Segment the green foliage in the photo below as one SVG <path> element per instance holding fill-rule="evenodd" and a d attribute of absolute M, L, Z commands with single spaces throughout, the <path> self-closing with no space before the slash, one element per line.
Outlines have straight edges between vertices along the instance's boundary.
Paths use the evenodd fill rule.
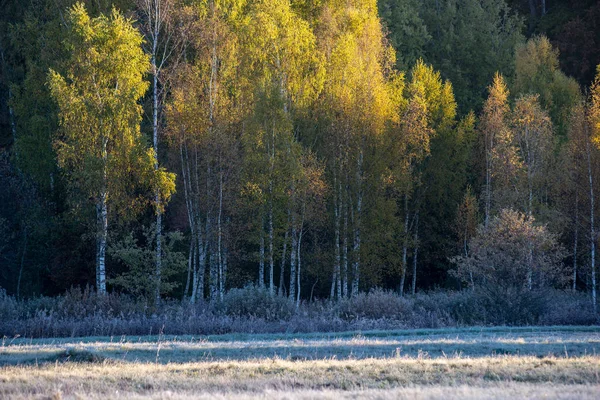
<path fill-rule="evenodd" d="M 514 68 L 514 46 L 522 41 L 523 19 L 508 7 L 505 0 L 454 0 L 441 2 L 432 0 L 422 1 L 404 1 L 400 2 L 379 0 L 380 14 L 390 31 L 391 41 L 398 52 L 399 68 L 406 69 L 418 59 L 423 58 L 453 84 L 455 93 L 461 112 L 466 113 L 470 110 L 479 110 L 483 101 L 485 89 L 494 72 L 499 71 L 508 76 L 512 75 Z"/>
<path fill-rule="evenodd" d="M 142 297 L 151 300 L 155 294 L 156 286 L 154 270 L 155 269 L 156 251 L 154 247 L 156 230 L 154 225 L 151 225 L 141 231 L 142 240 L 140 240 L 131 232 L 118 241 L 114 241 L 108 248 L 108 254 L 118 263 L 125 267 L 124 271 L 108 281 L 111 285 L 138 298 Z M 187 256 L 182 252 L 177 250 L 184 238 L 180 232 L 163 232 L 162 252 L 161 295 L 169 295 L 182 284 L 173 279 L 180 276 L 187 266 Z"/>
<path fill-rule="evenodd" d="M 513 91 L 514 95 L 536 94 L 540 96 L 541 105 L 550 113 L 553 122 L 556 126 L 560 135 L 565 136 L 568 124 L 569 112 L 580 99 L 580 91 L 578 83 L 572 78 L 567 77 L 559 68 L 559 57 L 558 50 L 554 48 L 545 36 L 537 36 L 516 47 L 515 76 Z"/>
<path fill-rule="evenodd" d="M 147 56 L 141 50 L 142 38 L 129 21 L 115 10 L 107 17 L 90 18 L 82 4 L 79 3 L 69 10 L 70 30 L 65 43 L 70 55 L 65 62 L 65 74 L 50 70 L 48 82 L 53 97 L 59 106 L 60 132 L 54 143 L 58 156 L 59 165 L 67 172 L 70 182 L 86 198 L 97 198 L 101 192 L 108 192 L 110 201 L 119 206 L 118 211 L 124 211 L 133 205 L 127 198 L 134 197 L 137 184 L 141 181 L 152 187 L 160 188 L 163 200 L 167 201 L 174 190 L 174 176 L 161 169 L 154 176 L 152 152 L 145 147 L 139 128 L 142 110 L 138 102 L 149 86 L 143 79 L 149 67 Z"/>

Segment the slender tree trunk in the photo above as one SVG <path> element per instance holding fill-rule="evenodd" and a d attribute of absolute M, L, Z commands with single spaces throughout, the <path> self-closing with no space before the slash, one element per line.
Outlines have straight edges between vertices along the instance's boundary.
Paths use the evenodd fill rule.
<path fill-rule="evenodd" d="M 341 258 L 340 251 L 340 224 L 341 198 L 341 184 L 334 175 L 334 186 L 335 193 L 334 200 L 334 206 L 335 244 L 335 259 L 332 283 L 331 298 L 333 299 L 336 294 L 338 299 L 340 299 L 342 294 L 341 289 L 341 285 L 340 262 Z"/>
<path fill-rule="evenodd" d="M 160 293 L 162 274 L 162 214 L 160 193 L 158 187 L 155 192 L 156 212 L 156 239 L 155 270 L 156 279 L 155 300 L 156 304 L 160 303 Z M 156 84 L 157 78 L 154 74 L 153 97 L 154 109 L 153 116 L 154 144 L 155 170 L 158 170 L 158 144 L 157 121 L 157 103 Z"/>
<path fill-rule="evenodd" d="M 264 228 L 264 218 L 261 218 L 260 238 L 259 253 L 259 287 L 264 289 L 265 283 L 265 251 Z"/>
<path fill-rule="evenodd" d="M 195 243 L 194 229 L 195 229 L 194 213 L 191 205 L 190 192 L 188 189 L 189 183 L 189 164 L 186 166 L 183 153 L 183 143 L 180 143 L 180 157 L 184 190 L 184 197 L 191 234 L 190 235 L 190 242 L 188 258 L 188 274 L 186 284 L 186 288 L 184 294 L 184 298 L 188 295 L 190 287 L 191 286 L 195 286 L 196 271 L 194 269 L 194 282 L 190 285 L 190 278 L 193 264 L 195 266 L 195 253 L 194 249 Z M 189 299 L 193 302 L 194 295 Z M 194 287 L 193 293 L 195 293 L 195 289 Z"/>
<path fill-rule="evenodd" d="M 589 142 L 589 138 L 586 145 L 587 149 L 588 177 L 590 196 L 590 247 L 591 269 L 592 291 L 592 299 L 594 311 L 595 313 L 597 311 L 596 294 L 596 265 L 595 261 L 596 251 L 596 235 L 594 218 L 595 210 L 595 201 L 592 171 L 591 156 L 591 151 Z"/>
<path fill-rule="evenodd" d="M 491 149 L 486 149 L 486 169 L 485 200 L 485 206 L 484 225 L 486 228 L 489 224 L 489 220 L 491 208 Z M 491 147 L 491 143 L 487 145 Z"/>
<path fill-rule="evenodd" d="M 305 205 L 303 205 L 302 215 L 301 220 L 300 226 L 298 234 L 297 253 L 297 285 L 296 304 L 296 308 L 298 308 L 300 303 L 301 293 L 301 246 L 303 234 L 304 219 L 305 213 Z"/>
<path fill-rule="evenodd" d="M 469 254 L 468 249 L 468 241 L 469 233 L 468 235 L 469 219 L 467 215 L 465 222 L 464 230 L 463 243 L 463 249 L 465 258 L 468 258 Z M 475 287 L 474 284 L 473 273 L 473 272 L 470 268 L 469 272 L 469 276 L 471 285 L 471 288 L 474 292 Z"/>
<path fill-rule="evenodd" d="M 164 16 L 161 9 L 161 3 L 158 1 L 147 2 L 145 4 L 145 9 L 148 19 L 150 35 L 149 40 L 152 46 L 150 55 L 152 79 L 152 119 L 153 139 L 154 161 L 154 170 L 157 171 L 159 166 L 158 159 L 158 77 L 160 72 L 160 68 L 157 63 L 157 56 L 161 30 L 160 26 L 163 21 Z M 160 192 L 156 187 L 155 196 L 156 223 L 155 230 L 155 238 L 156 242 L 155 255 L 155 304 L 160 303 L 160 293 L 162 274 L 162 214 Z"/>
<path fill-rule="evenodd" d="M 297 276 L 297 262 L 298 233 L 296 225 L 296 217 L 292 211 L 291 224 L 291 234 L 290 269 L 290 276 L 289 295 L 290 299 L 294 300 L 296 296 Z"/>
<path fill-rule="evenodd" d="M 346 185 L 345 192 L 344 201 L 342 201 L 343 226 L 342 235 L 342 253 L 341 276 L 341 281 L 342 297 L 348 297 L 349 293 L 348 292 L 348 206 L 347 202 L 348 196 L 348 189 Z"/>
<path fill-rule="evenodd" d="M 17 299 L 21 299 L 20 292 L 21 284 L 24 267 L 25 259 L 27 248 L 28 237 L 27 230 L 27 226 L 24 227 L 23 240 L 23 249 L 22 249 L 20 265 L 18 278 L 17 285 Z"/>
<path fill-rule="evenodd" d="M 188 268 L 185 288 L 184 291 L 182 300 L 185 300 L 189 294 L 190 287 L 191 285 L 192 273 L 192 269 L 194 264 L 195 256 L 194 242 L 194 238 L 193 237 L 190 241 L 190 246 L 188 256 Z"/>
<path fill-rule="evenodd" d="M 103 178 L 102 185 L 97 202 L 97 206 L 98 240 L 97 259 L 98 263 L 97 268 L 97 280 L 98 284 L 97 291 L 99 295 L 106 295 L 106 264 L 105 266 L 108 229 L 107 186 L 107 138 L 102 138 L 102 146 Z"/>
<path fill-rule="evenodd" d="M 100 266 L 99 256 L 100 236 L 97 232 L 96 237 L 96 254 L 95 258 L 96 262 L 95 269 L 95 281 L 96 287 L 95 285 L 97 292 L 99 289 L 100 285 L 99 276 L 100 278 L 99 269 L 99 264 Z M 97 219 L 97 230 L 99 226 L 98 213 L 98 205 L 96 205 Z"/>
<path fill-rule="evenodd" d="M 360 149 L 359 153 L 356 177 L 357 181 L 357 194 L 356 215 L 354 219 L 354 238 L 353 257 L 353 261 L 352 296 L 358 295 L 360 276 L 360 259 L 361 237 L 361 227 L 362 205 L 363 198 L 362 185 L 363 152 Z"/>
<path fill-rule="evenodd" d="M 209 296 L 210 300 L 215 300 L 218 292 L 218 275 L 217 254 L 216 256 L 217 248 L 216 244 L 217 240 L 217 233 L 213 225 L 214 221 L 212 204 L 207 204 L 208 208 L 206 219 L 206 243 L 207 249 L 206 253 L 209 269 Z M 213 193 L 210 189 L 213 187 L 211 178 L 213 177 L 212 173 L 213 169 L 209 164 L 207 167 L 206 194 L 207 203 L 213 198 Z"/>
<path fill-rule="evenodd" d="M 418 256 L 419 243 L 418 239 L 419 217 L 419 213 L 417 210 L 415 217 L 414 246 L 413 264 L 412 275 L 412 295 L 415 295 L 416 291 L 417 264 Z"/>
<path fill-rule="evenodd" d="M 162 274 L 162 211 L 158 208 L 160 203 L 160 194 L 157 188 L 155 196 L 155 201 L 157 205 L 156 214 L 156 239 L 155 262 L 155 279 L 156 283 L 155 294 L 155 302 L 156 304 L 160 303 L 160 293 Z"/>
<path fill-rule="evenodd" d="M 98 279 L 97 277 L 98 285 L 97 290 L 100 295 L 106 295 L 106 269 L 105 262 L 106 258 L 107 236 L 108 221 L 107 210 L 107 196 L 106 191 L 104 188 L 101 192 L 97 207 L 97 216 L 99 233 L 98 246 L 97 250 L 98 254 L 97 258 L 98 262 Z"/>
<path fill-rule="evenodd" d="M 207 253 L 209 268 L 209 296 L 211 300 L 215 300 L 217 296 L 218 292 L 218 273 L 216 241 L 215 238 L 216 233 L 213 228 L 213 221 L 212 217 L 208 216 L 207 219 L 206 239 L 208 248 Z"/>
<path fill-rule="evenodd" d="M 578 245 L 578 241 L 579 221 L 578 217 L 579 213 L 578 200 L 578 192 L 576 188 L 575 199 L 575 214 L 574 229 L 575 227 L 574 233 L 573 256 L 573 276 L 572 291 L 574 292 L 576 291 L 577 275 L 577 267 Z"/>
<path fill-rule="evenodd" d="M 542 16 L 546 15 L 546 0 L 541 0 L 542 10 L 541 14 Z"/>
<path fill-rule="evenodd" d="M 331 300 L 335 299 L 336 287 L 337 277 L 335 269 L 332 274 L 332 281 L 330 291 L 330 298 Z"/>
<path fill-rule="evenodd" d="M 228 264 L 229 254 L 227 245 L 225 243 L 223 250 L 223 255 L 222 262 L 223 260 L 222 281 L 222 286 L 220 290 L 220 300 L 223 300 L 226 289 L 227 276 L 228 268 Z"/>
<path fill-rule="evenodd" d="M 272 296 L 274 293 L 274 236 L 273 207 L 274 207 L 272 199 L 269 205 L 269 292 Z"/>
<path fill-rule="evenodd" d="M 273 220 L 274 216 L 274 191 L 273 186 L 275 162 L 275 126 L 272 127 L 270 160 L 269 183 L 269 209 L 268 213 L 269 235 L 269 294 L 272 295 L 274 294 L 274 222 Z"/>
<path fill-rule="evenodd" d="M 404 210 L 405 216 L 404 229 L 404 233 L 402 249 L 402 268 L 400 286 L 399 290 L 400 292 L 400 296 L 402 297 L 404 293 L 404 289 L 406 276 L 407 264 L 408 237 L 409 223 L 408 198 L 408 194 L 404 194 Z"/>
<path fill-rule="evenodd" d="M 537 11 L 536 7 L 535 0 L 528 0 L 528 2 L 530 10 L 530 14 L 533 19 L 535 19 L 537 16 Z"/>
<path fill-rule="evenodd" d="M 208 229 L 205 233 L 206 240 L 203 239 L 201 218 L 198 217 L 197 227 L 196 234 L 198 259 L 197 264 L 197 279 L 196 286 L 197 288 L 194 296 L 195 301 L 204 299 L 205 282 L 206 262 L 208 247 Z M 208 217 L 207 222 L 208 224 Z"/>
<path fill-rule="evenodd" d="M 532 170 L 534 162 L 534 158 L 532 154 L 531 144 L 529 140 L 531 133 L 527 127 L 525 130 L 526 140 L 525 147 L 522 152 L 526 154 L 527 174 L 528 193 L 527 214 L 529 219 L 531 220 L 533 216 L 533 172 Z M 531 290 L 533 285 L 533 245 L 530 240 L 528 244 L 529 250 L 528 258 L 527 285 L 528 290 Z"/>
<path fill-rule="evenodd" d="M 200 297 L 198 293 L 199 281 L 199 253 L 197 259 L 196 256 L 195 246 L 192 246 L 192 252 L 194 256 L 192 263 L 193 272 L 192 283 L 192 291 L 190 299 L 190 304 L 195 304 L 198 298 Z M 198 251 L 199 252 L 202 250 L 198 249 Z"/>
<path fill-rule="evenodd" d="M 285 266 L 287 251 L 287 245 L 289 234 L 289 229 L 290 231 L 289 225 L 285 233 L 281 259 L 280 274 L 278 292 L 278 296 L 285 296 Z M 288 208 L 288 226 L 289 224 L 289 219 L 290 211 Z"/>
<path fill-rule="evenodd" d="M 222 222 L 223 200 L 223 173 L 224 172 L 220 171 L 219 176 L 219 201 L 217 221 L 217 250 L 218 272 L 218 284 L 219 298 L 222 299 L 224 294 L 224 270 L 223 265 L 222 242 Z"/>
<path fill-rule="evenodd" d="M 189 264 L 192 270 L 192 282 L 191 280 L 192 291 L 189 303 L 194 304 L 198 298 L 199 288 L 199 260 L 200 256 L 203 251 L 202 246 L 200 217 L 198 211 L 197 200 L 193 195 L 193 188 L 189 154 L 187 146 L 182 142 L 180 145 L 180 157 L 186 207 L 190 229 L 190 252 L 189 256 L 191 261 Z M 189 288 L 189 272 L 188 275 L 188 283 L 186 283 L 186 296 Z M 201 287 L 203 289 L 203 278 Z"/>
<path fill-rule="evenodd" d="M 210 297 L 211 301 L 217 300 L 218 295 L 218 273 L 217 256 L 215 251 L 213 248 L 215 243 L 211 243 L 211 251 L 209 257 L 210 279 Z"/>
<path fill-rule="evenodd" d="M 203 236 L 203 225 L 200 210 L 200 176 L 199 172 L 200 168 L 198 149 L 196 145 L 194 145 L 194 186 L 195 190 L 192 198 L 192 202 L 194 209 L 194 214 L 197 254 L 198 258 L 197 263 L 197 270 L 196 291 L 193 297 L 195 301 L 204 299 L 206 260 L 208 246 L 208 241 L 209 235 L 208 231 L 209 215 L 206 216 L 205 234 Z M 191 177 L 191 173 L 188 169 L 188 173 Z M 190 185 L 190 194 L 192 189 Z"/>

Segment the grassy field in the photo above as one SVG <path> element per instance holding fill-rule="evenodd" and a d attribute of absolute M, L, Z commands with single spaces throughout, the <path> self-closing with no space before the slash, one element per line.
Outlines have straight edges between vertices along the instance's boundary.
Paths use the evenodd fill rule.
<path fill-rule="evenodd" d="M 0 398 L 132 398 L 174 399 L 179 398 L 350 398 L 507 398 L 600 399 L 600 327 L 557 327 L 553 328 L 496 328 L 394 331 L 349 332 L 336 334 L 254 335 L 228 335 L 208 337 L 143 337 L 44 339 L 5 338 L 0 347 Z"/>

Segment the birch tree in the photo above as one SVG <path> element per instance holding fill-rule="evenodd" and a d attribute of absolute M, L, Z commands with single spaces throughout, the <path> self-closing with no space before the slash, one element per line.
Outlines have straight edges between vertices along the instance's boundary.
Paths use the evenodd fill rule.
<path fill-rule="evenodd" d="M 295 13 L 289 1 L 262 0 L 253 4 L 243 28 L 244 42 L 243 65 L 255 89 L 254 114 L 253 122 L 248 133 L 246 151 L 263 155 L 254 158 L 254 166 L 250 168 L 261 176 L 248 176 L 248 184 L 257 183 L 262 194 L 261 221 L 259 230 L 261 259 L 259 271 L 259 285 L 263 286 L 263 256 L 266 248 L 262 238 L 266 235 L 268 250 L 268 289 L 271 294 L 275 293 L 274 277 L 276 236 L 280 230 L 281 218 L 276 215 L 286 215 L 281 205 L 289 201 L 286 191 L 292 182 L 290 178 L 298 169 L 298 144 L 293 131 L 294 113 L 311 103 L 320 93 L 323 83 L 323 72 L 322 59 L 312 31 L 308 23 Z M 290 256 L 295 260 L 294 249 Z"/>
<path fill-rule="evenodd" d="M 588 147 L 587 155 L 588 165 L 588 175 L 590 195 L 590 227 L 591 225 L 590 235 L 592 243 L 591 262 L 592 297 L 592 299 L 595 312 L 597 308 L 597 275 L 595 259 L 595 248 L 597 239 L 597 235 L 594 224 L 594 187 L 592 174 L 591 157 L 591 151 Z M 591 130 L 592 139 L 598 148 L 600 141 L 600 65 L 598 65 L 596 76 L 592 84 L 590 91 L 590 97 L 589 108 L 587 114 L 587 121 Z"/>
<path fill-rule="evenodd" d="M 357 294 L 360 286 L 362 233 L 364 226 L 365 188 L 369 174 L 366 166 L 368 162 L 368 151 L 384 133 L 389 122 L 398 118 L 388 83 L 395 74 L 392 67 L 395 61 L 394 52 L 385 41 L 377 14 L 376 1 L 342 3 L 332 1 L 325 4 L 321 13 L 317 29 L 320 46 L 326 57 L 327 72 L 323 100 L 328 124 L 326 145 L 328 150 L 330 183 L 333 190 L 334 248 L 335 254 L 332 276 L 332 294 L 338 297 Z"/>
<path fill-rule="evenodd" d="M 508 103 L 508 97 L 509 93 L 503 78 L 499 73 L 495 73 L 493 83 L 488 87 L 489 94 L 487 100 L 485 101 L 479 127 L 484 144 L 485 160 L 484 212 L 484 225 L 488 226 L 492 207 L 492 182 L 494 174 L 494 153 L 498 139 L 508 128 L 507 120 L 510 109 Z"/>
<path fill-rule="evenodd" d="M 541 107 L 538 102 L 538 97 L 534 95 L 530 95 L 519 98 L 516 103 L 512 115 L 514 134 L 514 138 L 518 147 L 523 166 L 526 172 L 526 190 L 525 213 L 530 216 L 533 215 L 533 204 L 536 187 L 536 181 L 544 171 L 545 163 L 552 144 L 552 124 L 548 115 Z"/>
<path fill-rule="evenodd" d="M 470 249 L 469 247 L 471 239 L 475 236 L 478 225 L 477 216 L 478 210 L 476 198 L 472 192 L 471 187 L 467 187 L 462 203 L 459 205 L 456 220 L 455 231 L 459 240 L 458 244 L 460 249 L 461 256 L 468 260 L 470 254 Z M 463 276 L 459 276 L 463 281 L 467 281 L 473 290 L 475 289 L 474 275 L 474 271 L 468 269 Z"/>
<path fill-rule="evenodd" d="M 149 87 L 143 78 L 149 67 L 148 57 L 141 51 L 142 38 L 129 21 L 114 9 L 110 16 L 89 17 L 83 5 L 79 3 L 68 10 L 69 31 L 65 42 L 70 54 L 62 74 L 50 69 L 48 80 L 52 95 L 59 107 L 60 129 L 55 140 L 55 145 L 60 165 L 66 173 L 73 188 L 94 203 L 96 210 L 96 288 L 100 294 L 106 294 L 106 254 L 110 206 L 122 212 L 133 192 L 132 188 L 144 183 L 153 190 L 158 190 L 165 202 L 174 190 L 174 176 L 161 169 L 153 169 L 154 151 L 144 146 L 140 131 L 141 107 L 138 102 Z"/>
<path fill-rule="evenodd" d="M 154 168 L 157 172 L 159 168 L 159 132 L 163 125 L 162 100 L 164 96 L 165 85 L 163 71 L 165 65 L 178 49 L 178 45 L 175 34 L 175 29 L 171 26 L 175 11 L 175 0 L 137 0 L 137 8 L 140 16 L 141 28 L 146 40 L 145 52 L 150 55 L 150 71 L 152 79 L 151 87 L 152 119 L 152 141 L 154 153 Z M 155 303 L 160 302 L 160 295 L 163 253 L 162 248 L 162 209 L 160 193 L 157 189 L 155 196 L 156 211 L 155 236 L 155 281 L 156 285 L 155 296 Z"/>
<path fill-rule="evenodd" d="M 526 188 L 524 191 L 526 195 L 525 205 L 524 209 L 529 218 L 533 218 L 534 194 L 539 188 L 538 182 L 539 176 L 543 171 L 552 141 L 552 124 L 548 115 L 540 108 L 537 95 L 529 95 L 518 99 L 512 114 L 514 134 L 514 138 L 518 147 L 522 166 L 525 171 L 526 179 Z M 530 260 L 527 281 L 528 288 L 531 289 L 533 284 L 533 248 L 530 255 Z"/>
<path fill-rule="evenodd" d="M 439 72 L 434 71 L 432 67 L 419 60 L 411 70 L 410 79 L 404 90 L 405 105 L 399 106 L 400 120 L 396 130 L 390 134 L 389 142 L 386 147 L 391 149 L 391 157 L 388 169 L 390 171 L 392 191 L 397 203 L 397 217 L 402 221 L 399 236 L 399 246 L 401 254 L 399 293 L 403 296 L 408 266 L 409 247 L 413 244 L 413 285 L 416 291 L 416 281 L 419 209 L 425 188 L 422 184 L 422 178 L 424 161 L 429 157 L 431 141 L 437 133 L 452 128 L 456 111 L 456 105 L 450 83 L 442 81 Z"/>
<path fill-rule="evenodd" d="M 184 9 L 188 32 L 188 45 L 193 55 L 187 62 L 182 64 L 173 72 L 171 98 L 167 106 L 168 135 L 177 149 L 181 173 L 190 234 L 187 289 L 185 293 L 192 303 L 204 298 L 206 267 L 209 273 L 208 280 L 210 298 L 222 297 L 225 291 L 228 254 L 226 241 L 232 201 L 231 195 L 236 189 L 232 187 L 237 165 L 237 142 L 240 136 L 235 134 L 241 119 L 240 108 L 244 105 L 239 82 L 239 34 L 236 27 L 243 2 L 215 1 L 198 1 Z"/>

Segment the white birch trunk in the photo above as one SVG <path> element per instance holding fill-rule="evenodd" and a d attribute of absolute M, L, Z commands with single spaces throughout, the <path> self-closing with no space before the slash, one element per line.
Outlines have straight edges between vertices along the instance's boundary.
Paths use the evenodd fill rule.
<path fill-rule="evenodd" d="M 270 295 L 274 295 L 274 233 L 273 210 L 273 201 L 271 200 L 269 208 L 269 291 Z"/>
<path fill-rule="evenodd" d="M 595 210 L 595 201 L 592 171 L 591 156 L 591 150 L 588 138 L 588 143 L 586 144 L 587 154 L 588 174 L 588 178 L 590 194 L 590 256 L 592 288 L 592 300 L 594 311 L 595 313 L 597 311 L 596 294 L 596 265 L 595 261 L 596 251 L 596 235 L 594 218 Z"/>
<path fill-rule="evenodd" d="M 340 245 L 342 246 L 341 250 L 342 252 L 346 251 L 346 253 L 348 248 L 344 249 L 344 243 L 343 239 L 340 235 L 340 227 L 342 215 L 343 210 L 347 208 L 347 205 L 344 198 L 342 190 L 341 178 L 342 174 L 340 168 L 340 180 L 338 183 L 338 196 L 339 196 L 337 213 L 336 220 L 336 235 L 337 233 L 336 248 L 337 251 L 336 256 L 336 274 L 337 296 L 338 300 L 343 298 L 343 283 L 342 266 L 340 258 L 341 257 L 340 250 Z"/>
<path fill-rule="evenodd" d="M 361 147 L 359 151 L 356 176 L 357 193 L 356 216 L 354 222 L 354 236 L 353 259 L 353 265 L 352 290 L 351 295 L 356 296 L 359 290 L 360 274 L 360 259 L 361 237 L 361 225 L 363 194 L 362 190 L 363 168 L 363 151 Z"/>
<path fill-rule="evenodd" d="M 222 285 L 220 289 L 220 297 L 221 301 L 223 300 L 226 289 L 227 276 L 228 268 L 228 264 L 229 254 L 227 246 L 224 246 L 223 253 L 223 260 L 222 281 Z"/>
<path fill-rule="evenodd" d="M 102 148 L 103 178 L 102 187 L 100 191 L 96 206 L 97 212 L 98 233 L 97 266 L 97 292 L 101 295 L 106 295 L 106 267 L 105 263 L 106 259 L 106 254 L 108 230 L 108 219 L 107 196 L 107 139 L 102 137 Z"/>
<path fill-rule="evenodd" d="M 345 200 L 348 198 L 348 189 L 346 185 L 345 192 L 346 196 L 343 197 L 342 204 L 343 223 L 342 238 L 342 253 L 341 276 L 341 288 L 342 286 L 341 294 L 345 299 L 349 295 L 348 290 L 348 205 Z"/>
<path fill-rule="evenodd" d="M 97 271 L 98 276 L 97 278 L 98 284 L 97 291 L 99 295 L 106 295 L 106 267 L 105 263 L 106 259 L 107 235 L 108 224 L 107 201 L 106 189 L 103 189 L 100 196 L 97 206 L 97 216 L 99 233 L 97 255 L 98 264 Z"/>
<path fill-rule="evenodd" d="M 278 291 L 279 296 L 285 296 L 285 265 L 287 253 L 287 245 L 289 234 L 289 226 L 285 233 L 283 246 L 282 253 L 280 268 L 280 275 Z M 290 211 L 288 208 L 288 225 L 289 223 L 289 219 Z"/>
<path fill-rule="evenodd" d="M 419 213 L 417 210 L 415 217 L 414 245 L 413 265 L 412 274 L 412 290 L 411 288 L 412 295 L 415 295 L 416 291 L 417 266 L 419 244 L 418 239 L 419 217 Z"/>
<path fill-rule="evenodd" d="M 289 296 L 293 301 L 296 297 L 297 275 L 297 271 L 296 267 L 297 255 L 298 235 L 296 225 L 296 221 L 294 213 L 292 211 L 291 236 L 290 263 L 290 275 Z"/>
<path fill-rule="evenodd" d="M 190 239 L 190 246 L 188 254 L 188 268 L 185 288 L 183 294 L 183 298 L 181 299 L 185 301 L 185 300 L 189 294 L 190 288 L 192 285 L 191 280 L 192 278 L 192 274 L 195 257 L 194 243 L 194 239 L 193 237 L 191 241 Z"/>
<path fill-rule="evenodd" d="M 407 258 L 409 221 L 408 200 L 408 194 L 404 194 L 404 210 L 405 214 L 404 229 L 404 233 L 402 251 L 402 268 L 400 286 L 399 290 L 400 292 L 400 296 L 402 297 L 404 293 L 404 289 L 406 276 L 407 262 Z"/>
<path fill-rule="evenodd" d="M 576 188 L 575 199 L 575 210 L 574 233 L 573 256 L 573 273 L 572 277 L 573 281 L 572 286 L 572 291 L 574 292 L 576 291 L 577 275 L 577 265 L 578 245 L 579 221 L 578 217 L 579 215 L 578 198 L 578 192 Z"/>
<path fill-rule="evenodd" d="M 222 299 L 224 294 L 224 268 L 223 263 L 222 234 L 222 221 L 223 199 L 223 173 L 224 172 L 220 171 L 219 176 L 219 201 L 217 221 L 217 261 L 218 267 L 218 286 L 219 298 Z"/>
<path fill-rule="evenodd" d="M 275 152 L 275 128 L 273 125 L 271 139 L 270 160 L 269 183 L 269 208 L 268 212 L 269 236 L 269 294 L 273 295 L 274 293 L 274 220 L 273 222 L 274 215 L 274 192 L 273 188 L 274 182 Z"/>
<path fill-rule="evenodd" d="M 160 204 L 161 200 L 160 196 L 160 192 L 158 188 L 156 188 L 155 196 L 156 218 L 156 242 L 155 265 L 155 278 L 156 282 L 155 295 L 155 302 L 157 305 L 160 301 L 160 293 L 162 274 L 162 212 Z M 158 81 L 158 72 L 156 64 L 156 51 L 157 41 L 154 39 L 153 46 L 152 60 L 153 80 L 152 90 L 153 106 L 153 137 L 154 159 L 154 168 L 156 172 L 158 169 L 158 91 L 157 87 Z"/>
<path fill-rule="evenodd" d="M 206 261 L 208 241 L 208 234 L 206 241 L 203 240 L 202 231 L 202 226 L 200 218 L 198 216 L 197 230 L 196 235 L 198 259 L 197 264 L 197 273 L 196 288 L 195 296 L 193 296 L 195 301 L 204 299 L 205 277 L 206 265 Z"/>
<path fill-rule="evenodd" d="M 297 285 L 296 304 L 296 308 L 298 308 L 300 304 L 301 288 L 301 246 L 303 234 L 303 229 L 305 213 L 305 204 L 303 204 L 302 216 L 298 234 L 297 253 Z"/>
<path fill-rule="evenodd" d="M 260 239 L 259 258 L 259 287 L 264 289 L 265 282 L 265 278 L 264 274 L 265 270 L 265 251 L 264 228 L 264 219 L 261 217 Z"/>

